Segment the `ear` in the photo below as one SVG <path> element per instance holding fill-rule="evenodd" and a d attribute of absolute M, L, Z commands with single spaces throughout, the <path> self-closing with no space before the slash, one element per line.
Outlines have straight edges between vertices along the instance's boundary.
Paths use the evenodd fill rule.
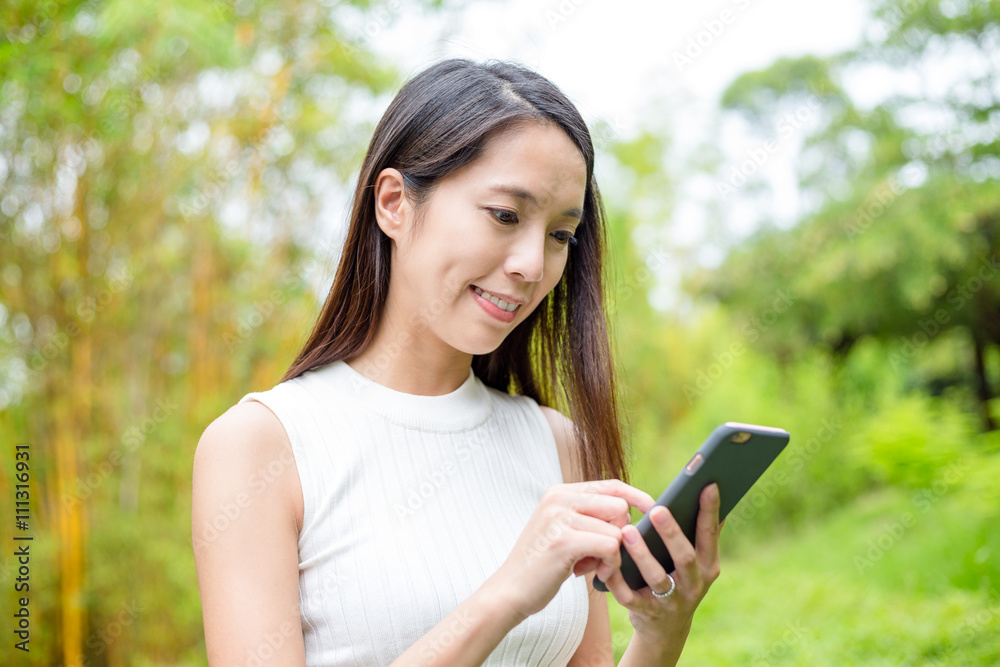
<path fill-rule="evenodd" d="M 408 224 L 411 209 L 404 192 L 404 183 L 402 175 L 399 171 L 393 168 L 386 168 L 381 171 L 376 178 L 374 186 L 374 194 L 375 214 L 377 223 L 384 233 L 392 239 L 397 240 Z"/>

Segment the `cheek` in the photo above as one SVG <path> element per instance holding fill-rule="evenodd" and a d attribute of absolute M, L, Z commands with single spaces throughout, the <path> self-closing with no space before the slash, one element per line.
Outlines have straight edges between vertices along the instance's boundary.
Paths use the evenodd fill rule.
<path fill-rule="evenodd" d="M 568 257 L 565 251 L 557 253 L 557 256 L 546 262 L 545 274 L 546 293 L 554 288 L 561 279 L 565 271 Z"/>
<path fill-rule="evenodd" d="M 495 272 L 502 271 L 504 259 L 502 243 L 483 234 L 454 235 L 448 241 L 447 249 L 443 250 L 447 259 L 445 274 L 452 281 L 463 280 L 466 284 L 473 283 Z"/>

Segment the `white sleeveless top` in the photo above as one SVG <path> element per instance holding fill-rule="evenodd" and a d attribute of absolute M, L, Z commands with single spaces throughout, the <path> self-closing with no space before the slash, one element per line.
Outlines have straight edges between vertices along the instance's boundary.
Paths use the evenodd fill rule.
<path fill-rule="evenodd" d="M 369 379 L 341 360 L 307 372 L 265 391 L 246 394 L 238 403 L 256 399 L 272 410 L 284 426 L 291 444 L 303 492 L 304 516 L 298 542 L 300 607 L 307 666 L 387 666 L 485 582 L 504 563 L 547 487 L 563 482 L 554 436 L 537 403 L 529 397 L 509 395 L 484 385 L 472 372 L 459 389 L 442 396 L 423 396 L 398 392 Z M 550 604 L 512 629 L 484 663 L 488 666 L 566 666 L 582 640 L 589 612 L 586 577 L 569 576 Z"/>

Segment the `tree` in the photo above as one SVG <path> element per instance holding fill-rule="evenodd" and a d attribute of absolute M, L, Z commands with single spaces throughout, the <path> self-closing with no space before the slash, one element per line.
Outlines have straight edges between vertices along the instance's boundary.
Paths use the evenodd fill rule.
<path fill-rule="evenodd" d="M 233 388 L 265 388 L 276 382 L 307 333 L 318 304 L 313 292 L 335 260 L 338 246 L 317 244 L 325 192 L 347 187 L 375 113 L 352 115 L 351 108 L 375 106 L 400 80 L 395 71 L 374 57 L 370 42 L 401 11 L 397 3 L 231 2 L 99 2 L 7 2 L 0 11 L 0 71 L 0 433 L 4 442 L 30 444 L 32 560 L 30 660 L 35 664 L 127 663 L 129 654 L 169 663 L 203 659 L 201 620 L 190 540 L 190 465 L 197 438 L 209 421 L 234 402 Z M 6 516 L 13 516 L 13 474 L 6 465 L 0 483 Z"/>
<path fill-rule="evenodd" d="M 995 428 L 988 404 L 994 395 L 985 361 L 989 349 L 1000 347 L 1000 266 L 998 260 L 1000 221 L 1000 80 L 991 59 L 1000 47 L 1000 2 L 939 2 L 935 0 L 882 0 L 873 4 L 873 20 L 862 46 L 832 58 L 781 59 L 765 70 L 744 75 L 732 83 L 723 97 L 723 107 L 759 129 L 809 98 L 816 106 L 799 159 L 799 180 L 805 200 L 816 203 L 793 229 L 786 231 L 768 227 L 730 254 L 722 269 L 692 278 L 690 288 L 728 304 L 745 317 L 754 317 L 784 289 L 791 297 L 787 312 L 763 329 L 762 343 L 783 356 L 817 343 L 845 355 L 862 336 L 873 336 L 892 344 L 888 362 L 893 370 L 906 370 L 935 343 L 955 334 L 968 340 L 964 375 L 977 400 L 985 428 Z M 879 76 L 887 83 L 884 99 L 866 109 L 852 99 L 848 83 Z M 929 83 L 932 75 L 946 83 L 933 88 Z"/>

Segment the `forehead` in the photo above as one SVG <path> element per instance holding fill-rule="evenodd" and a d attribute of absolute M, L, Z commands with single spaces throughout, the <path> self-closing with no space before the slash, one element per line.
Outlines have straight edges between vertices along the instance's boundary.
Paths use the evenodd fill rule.
<path fill-rule="evenodd" d="M 481 189 L 494 189 L 497 185 L 520 189 L 530 193 L 540 206 L 582 206 L 586 187 L 586 163 L 580 150 L 564 130 L 552 123 L 530 122 L 520 124 L 489 139 L 479 157 L 456 174 L 465 185 Z"/>

